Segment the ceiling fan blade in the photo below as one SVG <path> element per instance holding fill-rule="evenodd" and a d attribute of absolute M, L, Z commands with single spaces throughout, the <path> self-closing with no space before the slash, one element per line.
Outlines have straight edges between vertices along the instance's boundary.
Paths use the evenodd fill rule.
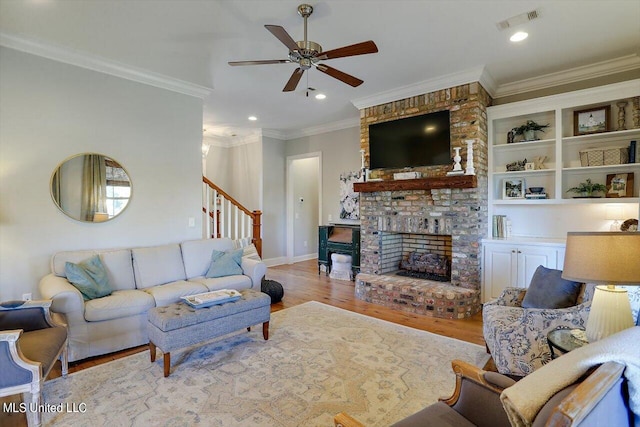
<path fill-rule="evenodd" d="M 318 56 L 318 59 L 333 59 L 343 57 L 354 56 L 358 55 L 369 54 L 378 52 L 378 49 L 376 45 L 372 40 L 363 42 L 331 50 L 324 52 Z"/>
<path fill-rule="evenodd" d="M 228 62 L 229 65 L 234 66 L 257 65 L 272 64 L 289 63 L 293 61 L 286 59 L 287 60 L 283 59 L 281 60 L 262 60 L 240 61 L 234 61 Z"/>
<path fill-rule="evenodd" d="M 265 25 L 265 28 L 269 31 L 285 45 L 291 51 L 297 51 L 299 48 L 297 44 L 293 39 L 287 32 L 283 27 L 275 25 Z"/>
<path fill-rule="evenodd" d="M 318 70 L 347 84 L 353 87 L 357 87 L 363 83 L 363 81 L 355 77 L 336 69 L 323 64 L 317 64 L 316 67 Z"/>
<path fill-rule="evenodd" d="M 283 92 L 287 92 L 295 90 L 304 72 L 305 71 L 301 68 L 297 68 L 293 73 L 290 78 L 289 80 L 283 89 Z"/>

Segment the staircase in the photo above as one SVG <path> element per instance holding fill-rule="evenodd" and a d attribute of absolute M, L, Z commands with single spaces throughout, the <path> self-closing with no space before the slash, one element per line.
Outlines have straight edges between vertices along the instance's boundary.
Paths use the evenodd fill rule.
<path fill-rule="evenodd" d="M 254 244 L 259 255 L 262 256 L 261 219 L 262 212 L 258 210 L 250 211 L 205 177 L 203 175 L 203 209 L 204 219 L 203 221 L 204 235 L 213 238 L 227 237 L 233 240 L 242 240 L 247 243 L 250 242 Z"/>

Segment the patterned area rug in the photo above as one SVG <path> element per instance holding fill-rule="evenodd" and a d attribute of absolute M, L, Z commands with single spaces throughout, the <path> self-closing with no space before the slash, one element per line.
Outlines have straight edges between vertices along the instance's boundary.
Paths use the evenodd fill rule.
<path fill-rule="evenodd" d="M 415 412 L 442 396 L 451 394 L 455 381 L 450 364 L 451 359 L 461 359 L 482 367 L 489 357 L 483 347 L 383 321 L 316 302 L 310 302 L 271 314 L 269 341 L 263 341 L 261 326 L 171 354 L 172 370 L 169 378 L 164 378 L 160 350 L 155 363 L 151 363 L 147 351 L 47 382 L 43 388 L 47 405 L 62 405 L 75 412 L 50 413 L 44 414 L 44 426 L 103 426 L 331 426 L 335 413 L 345 411 L 369 426 L 386 426 Z"/>

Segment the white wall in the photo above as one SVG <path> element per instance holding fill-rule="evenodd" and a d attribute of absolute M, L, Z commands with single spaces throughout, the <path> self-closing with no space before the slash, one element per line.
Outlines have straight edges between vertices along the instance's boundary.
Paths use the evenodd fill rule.
<path fill-rule="evenodd" d="M 280 140 L 267 137 L 263 137 L 263 217 L 262 221 L 263 247 L 263 259 L 269 263 L 281 264 L 286 256 L 286 197 L 285 190 L 285 142 Z"/>
<path fill-rule="evenodd" d="M 262 143 L 261 139 L 254 139 L 253 141 L 232 146 L 228 150 L 227 160 L 229 171 L 229 189 L 223 188 L 230 195 L 248 209 L 252 211 L 261 209 L 262 203 L 261 195 L 262 181 Z"/>
<path fill-rule="evenodd" d="M 339 221 L 340 207 L 339 180 L 340 174 L 344 172 L 358 170 L 361 164 L 360 155 L 360 127 L 354 127 L 311 136 L 304 137 L 287 141 L 285 152 L 286 156 L 298 155 L 318 151 L 322 152 L 322 175 L 323 179 L 322 186 L 322 208 L 323 216 L 320 220 L 321 224 L 326 224 L 330 214 L 333 221 Z"/>
<path fill-rule="evenodd" d="M 228 148 L 226 147 L 211 144 L 210 147 L 209 152 L 206 158 L 206 171 L 205 176 L 215 184 L 226 191 L 229 187 L 230 178 L 229 175 Z M 204 142 L 208 142 L 206 138 Z"/>
<path fill-rule="evenodd" d="M 49 272 L 50 257 L 55 252 L 65 250 L 153 245 L 199 238 L 201 234 L 201 177 L 202 101 L 196 98 L 0 47 L 0 300 L 20 298 L 23 293 L 32 292 L 37 297 L 37 285 L 40 278 Z M 80 152 L 99 152 L 119 161 L 130 173 L 133 189 L 132 201 L 123 214 L 109 222 L 94 224 L 74 221 L 59 211 L 50 197 L 49 184 L 51 174 L 61 161 Z M 188 227 L 188 217 L 195 217 L 195 228 Z"/>

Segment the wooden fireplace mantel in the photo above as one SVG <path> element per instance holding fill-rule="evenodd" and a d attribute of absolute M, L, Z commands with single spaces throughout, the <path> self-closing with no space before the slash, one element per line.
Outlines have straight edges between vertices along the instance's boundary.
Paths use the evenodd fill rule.
<path fill-rule="evenodd" d="M 405 190 L 421 190 L 451 188 L 473 188 L 477 187 L 477 177 L 474 175 L 459 175 L 457 176 L 450 176 L 423 178 L 419 179 L 395 180 L 360 182 L 354 183 L 354 192 L 360 192 L 402 191 Z"/>

